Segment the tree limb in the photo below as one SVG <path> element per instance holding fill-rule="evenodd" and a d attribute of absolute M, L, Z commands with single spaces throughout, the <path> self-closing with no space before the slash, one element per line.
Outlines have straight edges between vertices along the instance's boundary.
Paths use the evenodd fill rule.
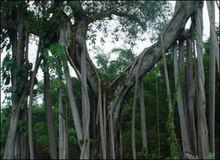
<path fill-rule="evenodd" d="M 200 3 L 201 2 L 189 1 L 184 1 L 186 2 L 182 2 L 181 6 L 172 19 L 168 25 L 163 31 L 164 35 L 163 37 L 164 41 L 164 51 L 166 52 L 175 41 L 182 31 L 188 19 L 194 14 L 195 14 L 196 10 Z M 133 70 L 130 75 L 126 78 L 125 83 L 125 85 L 118 85 L 115 90 L 114 95 L 120 95 L 113 100 L 110 105 L 112 105 L 109 107 L 113 107 L 113 111 L 114 123 L 118 120 L 121 109 L 122 106 L 119 104 L 124 98 L 127 94 L 128 91 L 133 87 L 135 79 L 136 72 L 138 72 L 137 67 L 138 69 L 138 64 L 136 64 Z M 160 39 L 158 42 L 154 44 L 150 47 L 143 50 L 142 55 L 143 53 L 143 60 L 140 66 L 139 74 L 139 78 L 143 77 L 146 73 L 152 69 L 157 62 L 161 59 L 162 53 L 162 49 L 160 45 Z M 141 55 L 140 54 L 139 57 L 138 56 L 139 59 Z"/>

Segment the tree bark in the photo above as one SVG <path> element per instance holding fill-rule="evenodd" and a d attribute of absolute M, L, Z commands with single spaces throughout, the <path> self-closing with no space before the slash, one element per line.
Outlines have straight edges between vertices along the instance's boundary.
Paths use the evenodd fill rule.
<path fill-rule="evenodd" d="M 192 37 L 191 39 L 187 39 L 187 55 L 186 60 L 187 58 L 186 67 L 186 78 L 187 84 L 186 82 L 187 92 L 187 108 L 188 112 L 189 132 L 190 139 L 192 152 L 195 154 L 193 155 L 197 155 L 197 138 L 195 122 L 194 102 L 195 96 L 195 81 L 193 75 L 194 68 L 193 67 L 193 63 L 194 47 L 194 43 Z"/>
<path fill-rule="evenodd" d="M 12 108 L 12 111 L 9 124 L 10 124 L 9 127 L 7 138 L 5 146 L 4 154 L 3 155 L 3 159 L 13 159 L 14 152 L 15 138 L 16 133 L 17 129 L 18 120 L 21 106 L 22 106 L 22 103 L 24 99 L 27 95 L 28 89 L 30 85 L 30 82 L 25 88 L 21 95 L 20 100 L 18 104 Z"/>
<path fill-rule="evenodd" d="M 138 83 L 138 79 L 136 79 L 134 91 L 133 105 L 132 110 L 132 121 L 131 130 L 131 134 L 132 138 L 131 136 L 132 142 L 132 151 L 133 159 L 136 159 L 136 148 L 135 133 L 135 126 L 136 110 L 137 100 L 138 92 L 138 88 L 139 84 Z"/>
<path fill-rule="evenodd" d="M 33 138 L 32 121 L 32 106 L 33 98 L 33 94 L 35 79 L 37 73 L 41 60 L 39 56 L 40 52 L 41 42 L 39 41 L 38 49 L 37 53 L 35 66 L 33 72 L 31 79 L 30 94 L 29 100 L 28 117 L 28 135 L 29 149 L 30 159 L 34 159 L 34 151 Z"/>
<path fill-rule="evenodd" d="M 180 85 L 182 81 L 181 76 L 179 70 L 178 62 L 177 57 L 178 57 L 177 52 L 176 45 L 174 48 L 174 72 L 175 82 L 177 97 L 177 103 L 179 116 L 180 120 L 181 136 L 182 146 L 183 150 L 183 154 L 184 158 L 188 158 L 188 155 L 192 153 L 191 152 L 189 140 L 188 131 L 186 123 L 186 115 L 184 109 L 185 106 L 184 105 L 182 94 L 181 87 L 181 85 Z M 184 54 L 180 51 L 178 52 L 181 54 Z M 182 47 L 180 47 L 180 49 L 181 51 Z M 184 45 L 182 44 L 181 44 L 179 45 Z M 183 67 L 182 65 L 181 67 Z M 179 56 L 180 58 L 180 55 Z"/>
<path fill-rule="evenodd" d="M 80 119 L 78 111 L 76 104 L 75 98 L 72 90 L 72 83 L 71 78 L 69 74 L 69 71 L 64 69 L 66 82 L 68 95 L 69 97 L 69 101 L 72 114 L 74 124 L 76 132 L 77 137 L 80 147 L 82 146 L 83 134 L 82 130 L 81 125 Z"/>
<path fill-rule="evenodd" d="M 68 105 L 64 104 L 65 112 L 65 121 L 64 136 L 64 159 L 69 159 L 69 155 L 68 157 L 69 153 L 69 150 L 68 152 L 69 147 L 68 142 L 69 142 L 68 135 L 68 113 L 67 106 Z"/>
<path fill-rule="evenodd" d="M 160 157 L 160 149 L 161 151 L 160 147 L 161 149 L 160 144 L 160 116 L 159 111 L 158 96 L 158 83 L 157 76 L 159 75 L 156 75 L 156 89 L 155 87 L 156 91 L 156 103 L 157 117 L 157 136 L 158 150 L 158 154 Z"/>
<path fill-rule="evenodd" d="M 122 132 L 122 128 L 120 128 L 119 135 L 119 139 L 120 143 L 119 141 L 120 147 L 120 159 L 123 159 L 123 139 Z M 121 125 L 120 124 L 120 126 L 121 126 Z"/>
<path fill-rule="evenodd" d="M 19 137 L 20 134 L 18 130 L 17 130 L 15 139 L 14 150 L 14 157 L 15 159 L 19 159 L 20 157 L 20 144 L 19 146 L 20 140 L 20 135 Z"/>
<path fill-rule="evenodd" d="M 44 71 L 44 98 L 46 110 L 47 123 L 48 135 L 49 141 L 50 153 L 51 159 L 56 159 L 57 157 L 57 152 L 56 143 L 55 134 L 53 116 L 51 100 L 49 90 L 50 92 L 50 83 L 49 70 L 47 66 L 45 66 Z"/>
<path fill-rule="evenodd" d="M 204 85 L 205 85 L 204 69 L 203 64 L 203 41 L 202 43 L 203 28 L 202 23 L 203 25 L 202 11 L 202 7 L 200 6 L 197 11 L 196 18 L 196 28 L 197 32 L 196 36 L 197 46 L 196 44 L 197 50 L 197 58 L 196 71 L 197 81 L 196 85 L 197 93 L 196 91 L 197 96 L 197 100 L 198 106 L 197 105 L 198 131 L 198 153 L 200 158 L 207 159 L 208 157 L 209 149 L 208 136 L 208 132 L 206 118 L 206 101 Z"/>
<path fill-rule="evenodd" d="M 20 111 L 21 107 L 24 97 L 27 93 L 26 87 L 24 83 L 20 84 L 19 78 L 24 79 L 26 75 L 24 76 L 16 75 L 12 68 L 11 73 L 11 78 L 12 86 L 15 90 L 12 94 L 12 110 L 10 120 L 8 133 L 6 142 L 4 150 L 3 159 L 13 159 L 15 148 L 15 140 L 18 141 L 17 137 L 16 136 L 18 120 L 19 120 Z M 17 27 L 14 29 L 8 29 L 8 31 L 10 42 L 12 46 L 13 65 L 18 71 L 24 61 L 24 51 L 25 43 L 24 28 L 23 21 L 19 12 L 18 13 L 16 9 L 11 12 L 16 12 L 17 19 L 18 23 Z"/>
<path fill-rule="evenodd" d="M 210 59 L 209 63 L 210 67 L 209 78 L 209 142 L 210 152 L 215 153 L 215 82 L 216 84 L 215 80 L 216 76 L 215 77 L 216 71 L 216 63 L 219 71 L 219 50 L 218 41 L 215 29 L 215 6 L 214 1 L 207 1 L 207 5 L 210 23 Z"/>
<path fill-rule="evenodd" d="M 58 91 L 58 98 L 59 114 L 59 159 L 67 159 L 67 131 L 65 116 L 64 106 L 62 100 L 62 85 L 61 85 Z"/>
<path fill-rule="evenodd" d="M 99 113 L 98 111 L 99 119 L 100 130 L 101 142 L 102 154 L 102 158 L 105 159 L 107 158 L 106 151 L 106 144 L 107 146 L 106 141 L 105 132 L 104 125 L 103 110 L 103 106 L 101 94 L 99 95 L 98 105 Z M 101 91 L 99 92 L 101 93 Z"/>
<path fill-rule="evenodd" d="M 110 118 L 108 123 L 109 129 L 110 127 L 109 133 L 110 137 L 109 141 L 110 147 L 109 145 L 110 150 L 109 148 L 110 151 L 109 156 L 111 159 L 115 159 L 116 155 L 115 157 L 115 127 L 113 122 L 112 111 L 111 109 L 110 114 Z"/>
<path fill-rule="evenodd" d="M 20 159 L 27 159 L 28 157 L 28 146 L 27 139 L 26 135 L 22 132 L 20 135 L 20 150 L 21 148 L 20 155 Z M 27 99 L 24 100 L 25 104 L 25 105 L 22 109 L 20 115 L 21 115 L 21 119 L 26 123 L 27 123 L 27 104 L 26 106 L 27 102 Z"/>
<path fill-rule="evenodd" d="M 76 38 L 78 42 L 81 46 L 80 45 L 81 49 L 82 49 L 80 55 L 81 53 L 81 72 L 82 82 L 81 86 L 82 96 L 82 124 L 84 137 L 85 149 L 84 149 L 85 151 L 83 155 L 82 154 L 82 158 L 87 159 L 88 159 L 90 154 L 89 143 L 90 140 L 89 135 L 89 131 L 90 113 L 90 105 L 88 97 L 87 77 L 87 76 L 86 57 L 88 53 L 87 54 L 86 42 L 84 38 L 82 37 L 78 37 Z"/>
<path fill-rule="evenodd" d="M 144 97 L 144 82 L 143 77 L 140 81 L 140 104 L 141 120 L 141 128 L 142 140 L 142 144 L 144 149 L 146 153 L 145 153 L 147 156 L 148 152 L 147 139 L 146 124 L 145 106 Z"/>

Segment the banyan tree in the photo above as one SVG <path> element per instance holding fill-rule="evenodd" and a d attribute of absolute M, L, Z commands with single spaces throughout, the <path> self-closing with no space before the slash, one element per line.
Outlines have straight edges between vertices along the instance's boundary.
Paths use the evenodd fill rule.
<path fill-rule="evenodd" d="M 115 159 L 122 158 L 121 117 L 124 101 L 134 87 L 132 110 L 132 125 L 131 129 L 132 153 L 134 159 L 136 159 L 135 123 L 137 107 L 140 103 L 141 117 L 142 142 L 144 150 L 148 152 L 148 145 L 146 129 L 144 90 L 143 79 L 158 62 L 162 61 L 164 69 L 166 85 L 166 94 L 168 110 L 170 119 L 169 123 L 170 149 L 173 145 L 179 148 L 182 158 L 187 159 L 197 156 L 206 160 L 210 154 L 215 154 L 215 105 L 216 79 L 219 79 L 219 41 L 215 25 L 215 4 L 219 6 L 219 2 L 211 1 L 176 1 L 175 10 L 168 22 L 168 15 L 169 7 L 167 1 L 86 1 L 82 0 L 70 1 L 16 1 L 2 0 L 1 5 L 1 54 L 6 47 L 9 52 L 4 59 L 1 70 L 3 82 L 11 85 L 11 101 L 9 127 L 2 157 L 4 159 L 11 159 L 16 158 L 23 159 L 27 158 L 34 159 L 36 155 L 34 146 L 32 114 L 34 93 L 34 88 L 37 82 L 37 75 L 40 67 L 43 72 L 44 86 L 43 91 L 49 142 L 50 155 L 52 159 L 68 159 L 68 142 L 66 118 L 65 114 L 66 108 L 70 107 L 73 127 L 76 133 L 76 137 L 80 151 L 77 158 L 88 159 L 92 158 L 109 159 Z M 112 81 L 104 81 L 97 68 L 90 57 L 87 41 L 92 39 L 100 29 L 107 33 L 108 26 L 107 22 L 112 20 L 118 21 L 116 28 L 113 34 L 117 36 L 118 32 L 125 32 L 129 41 L 138 38 L 146 38 L 139 34 L 151 28 L 157 28 L 155 43 L 138 54 L 135 60 Z M 203 5 L 207 5 L 210 24 L 210 32 L 209 79 L 205 79 L 203 61 L 204 57 L 203 34 L 204 27 L 203 22 Z M 56 87 L 58 92 L 57 97 L 59 115 L 58 120 L 59 135 L 57 141 L 54 130 L 55 125 L 50 94 L 51 80 L 50 71 L 52 67 L 59 80 Z M 168 51 L 173 56 L 173 71 L 175 82 L 175 98 L 171 98 L 170 79 L 166 59 Z M 29 52 L 30 35 L 35 35 L 38 39 L 38 47 L 34 65 L 28 61 Z M 73 70 L 80 83 L 81 101 L 79 106 L 77 102 L 70 74 Z M 20 120 L 28 121 L 28 136 L 18 132 L 18 124 Z M 180 136 L 181 141 L 176 141 L 174 116 L 179 116 Z M 190 28 L 185 30 L 186 22 L 191 21 Z M 208 97 L 205 93 L 205 83 L 208 83 Z M 68 103 L 64 103 L 64 94 L 67 94 Z M 176 105 L 178 114 L 172 113 Z"/>

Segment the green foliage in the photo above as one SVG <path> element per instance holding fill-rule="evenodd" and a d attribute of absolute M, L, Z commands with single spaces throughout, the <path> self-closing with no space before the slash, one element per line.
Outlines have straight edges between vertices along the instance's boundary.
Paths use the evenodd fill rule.
<path fill-rule="evenodd" d="M 209 159 L 215 159 L 215 154 L 213 153 L 209 153 L 208 158 Z"/>
<path fill-rule="evenodd" d="M 2 78 L 4 82 L 4 85 L 9 85 L 11 77 L 10 72 L 12 68 L 12 59 L 9 53 L 5 56 L 5 57 L 2 63 Z"/>
<path fill-rule="evenodd" d="M 33 126 L 34 130 L 35 137 L 34 137 L 37 143 L 42 144 L 48 144 L 47 128 L 46 123 L 42 122 L 37 122 L 36 124 L 35 122 L 34 128 Z"/>
<path fill-rule="evenodd" d="M 1 125 L 0 126 L 1 126 L 0 141 L 1 147 L 0 154 L 2 155 L 3 150 L 2 147 L 3 148 L 7 137 L 7 133 L 9 125 L 10 110 L 11 110 L 9 106 L 8 106 L 4 108 L 1 108 L 1 113 L 0 117 L 1 123 L 0 121 Z"/>
<path fill-rule="evenodd" d="M 78 143 L 76 136 L 76 133 L 74 129 L 72 128 L 71 127 L 68 131 L 68 134 L 69 142 L 74 143 L 72 144 L 77 145 Z"/>
<path fill-rule="evenodd" d="M 214 160 L 215 158 L 215 154 L 214 153 L 210 153 L 209 152 L 208 157 L 207 159 Z M 194 155 L 190 155 L 189 159 L 193 159 L 197 160 L 201 159 L 197 156 L 199 155 L 192 156 Z"/>
<path fill-rule="evenodd" d="M 108 58 L 107 55 L 103 54 L 97 54 L 97 56 L 95 57 L 97 65 L 98 65 L 100 73 L 101 73 L 104 80 L 108 80 L 109 81 L 114 79 L 118 75 L 123 72 L 124 69 L 134 60 L 135 56 L 133 52 L 129 49 L 116 48 L 111 51 L 111 54 L 116 54 L 117 57 L 116 60 L 109 60 L 109 56 Z"/>
<path fill-rule="evenodd" d="M 65 51 L 63 47 L 58 43 L 53 43 L 55 44 L 51 44 L 50 47 L 51 48 L 49 48 L 53 55 L 59 59 L 64 60 L 62 61 L 66 61 L 67 60 Z"/>
<path fill-rule="evenodd" d="M 62 78 L 62 67 L 64 70 L 68 69 L 67 64 L 68 59 L 67 56 L 66 52 L 63 47 L 58 43 L 54 43 L 50 45 L 48 49 L 46 48 L 43 49 L 43 58 L 45 61 L 45 62 L 42 66 L 43 71 L 44 71 L 48 68 L 52 69 L 56 74 L 54 75 L 58 75 L 58 77 Z M 61 83 L 61 81 L 58 82 Z"/>
<path fill-rule="evenodd" d="M 190 155 L 189 158 L 189 159 L 193 159 L 197 160 L 201 159 L 197 156 L 199 155 L 192 156 L 194 155 Z"/>
<path fill-rule="evenodd" d="M 22 134 L 27 135 L 27 128 L 28 130 L 27 122 L 24 120 L 20 120 L 18 123 L 18 131 Z"/>
<path fill-rule="evenodd" d="M 157 35 L 158 31 L 162 29 L 162 25 L 163 27 L 167 22 L 170 12 L 170 6 L 168 2 L 162 1 L 105 1 L 84 1 L 83 5 L 87 14 L 93 19 L 94 19 L 103 15 L 107 15 L 106 18 L 93 24 L 89 30 L 90 31 L 88 36 L 91 40 L 95 42 L 96 36 L 97 31 L 102 31 L 105 37 L 110 34 L 114 37 L 113 41 L 117 41 L 122 33 L 126 34 L 125 42 L 127 43 L 134 44 L 134 39 L 143 39 L 142 33 L 147 30 L 153 32 L 154 30 L 154 36 Z M 110 30 L 108 26 L 109 19 L 117 21 L 117 25 Z M 110 12 L 113 14 L 108 14 L 106 13 Z M 102 41 L 105 39 L 101 38 L 100 40 Z"/>
<path fill-rule="evenodd" d="M 8 86 L 12 80 L 12 74 L 15 79 L 16 76 L 16 84 L 13 85 L 13 89 L 12 87 L 6 87 L 5 91 L 7 92 L 11 92 L 11 93 L 15 92 L 20 93 L 23 89 L 25 83 L 24 78 L 27 77 L 29 72 L 31 68 L 31 65 L 26 63 L 25 63 L 18 65 L 16 64 L 14 60 L 8 52 L 7 54 L 3 60 L 2 65 L 2 77 L 4 84 L 4 85 Z"/>

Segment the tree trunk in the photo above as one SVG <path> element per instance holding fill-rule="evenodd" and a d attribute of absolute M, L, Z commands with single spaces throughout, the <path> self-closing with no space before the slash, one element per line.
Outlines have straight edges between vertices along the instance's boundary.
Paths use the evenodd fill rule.
<path fill-rule="evenodd" d="M 44 98 L 46 110 L 47 123 L 48 135 L 49 141 L 50 153 L 51 159 L 57 159 L 57 152 L 56 143 L 55 134 L 53 116 L 51 100 L 49 90 L 50 92 L 50 85 L 49 70 L 47 66 L 45 64 L 44 73 Z"/>
<path fill-rule="evenodd" d="M 64 72 L 67 85 L 67 90 L 73 119 L 77 136 L 77 137 L 81 151 L 80 158 L 89 158 L 89 132 L 90 110 L 90 106 L 88 93 L 87 88 L 86 67 L 84 67 L 85 63 L 86 63 L 87 51 L 85 39 L 83 36 L 85 36 L 83 30 L 87 28 L 83 25 L 87 25 L 82 21 L 81 20 L 77 29 L 76 38 L 78 45 L 76 48 L 77 53 L 82 55 L 80 56 L 82 66 L 81 67 L 81 75 L 79 72 L 74 63 L 70 57 L 67 57 L 71 65 L 74 69 L 77 76 L 81 82 L 82 94 L 82 105 L 84 109 L 82 109 L 83 114 L 82 117 L 83 128 L 81 127 L 81 123 L 79 113 L 76 104 L 75 98 L 73 94 L 72 87 L 72 83 L 67 62 L 65 60 L 63 64 L 64 66 Z M 64 25 L 64 28 L 61 28 L 60 33 L 60 37 L 59 42 L 62 47 L 63 47 L 64 51 L 65 52 L 66 52 L 68 56 L 69 54 L 67 49 L 70 42 L 68 37 L 70 32 L 70 24 L 68 23 Z"/>
<path fill-rule="evenodd" d="M 209 15 L 210 25 L 210 59 L 209 66 L 210 64 L 209 81 L 209 142 L 210 152 L 215 153 L 215 85 L 216 63 L 219 71 L 219 52 L 218 41 L 215 29 L 215 6 L 214 1 L 207 1 L 207 6 Z"/>
<path fill-rule="evenodd" d="M 158 87 L 157 76 L 159 75 L 156 75 L 156 103 L 157 117 L 157 136 L 158 150 L 158 154 L 160 157 L 160 147 L 161 149 L 160 144 L 160 116 L 159 111 L 158 96 Z"/>
<path fill-rule="evenodd" d="M 17 159 L 25 159 L 29 158 L 27 156 L 27 143 L 26 143 L 28 139 L 27 138 L 25 134 L 26 130 L 25 130 L 22 128 L 18 128 L 16 133 L 15 142 L 14 158 Z M 27 121 L 27 98 L 25 98 L 23 102 L 19 116 L 19 121 L 22 122 L 22 127 Z"/>
<path fill-rule="evenodd" d="M 119 137 L 119 141 L 121 141 L 119 143 L 120 144 L 120 159 L 123 159 L 123 136 L 122 136 L 122 128 L 120 127 L 119 135 L 120 137 Z M 121 125 L 120 125 L 121 126 Z"/>
<path fill-rule="evenodd" d="M 19 146 L 20 140 L 20 135 L 19 137 L 20 134 L 18 130 L 17 130 L 15 139 L 14 150 L 14 157 L 15 159 L 19 159 L 20 157 L 20 144 Z"/>
<path fill-rule="evenodd" d="M 174 49 L 174 72 L 175 82 L 177 97 L 177 103 L 179 116 L 180 120 L 181 136 L 182 143 L 183 153 L 184 158 L 188 158 L 188 154 L 191 154 L 191 151 L 189 142 L 188 131 L 186 123 L 186 115 L 184 109 L 185 106 L 184 105 L 182 93 L 181 89 L 181 85 L 180 85 L 182 81 L 181 76 L 179 70 L 178 62 L 177 57 L 178 57 L 177 52 L 177 50 L 175 46 Z M 183 52 L 181 51 L 178 52 L 181 54 L 183 54 Z M 180 51 L 182 48 L 183 47 L 180 47 Z M 179 45 L 183 45 L 183 42 L 182 44 Z M 181 57 L 180 54 L 179 57 Z M 182 65 L 181 67 L 183 67 Z"/>
<path fill-rule="evenodd" d="M 180 85 L 181 96 L 183 107 L 184 114 L 185 118 L 185 122 L 187 129 L 188 127 L 188 119 L 186 118 L 187 114 L 186 99 L 186 84 L 185 77 L 186 79 L 185 70 L 185 56 L 186 50 L 185 52 L 186 48 L 186 45 L 184 40 L 179 40 L 179 55 L 178 68 L 179 76 L 178 74 L 179 78 L 179 84 L 177 85 Z"/>
<path fill-rule="evenodd" d="M 58 98 L 59 114 L 59 159 L 67 159 L 67 130 L 65 116 L 64 106 L 62 100 L 62 86 L 60 86 L 58 93 Z"/>
<path fill-rule="evenodd" d="M 28 151 L 27 138 L 25 134 L 23 133 L 26 131 L 22 131 L 20 135 L 20 150 L 21 148 L 20 155 L 20 159 L 27 159 L 28 157 Z M 21 115 L 21 119 L 26 123 L 27 123 L 27 105 L 26 105 L 27 103 L 27 99 L 24 100 L 25 104 L 24 108 L 22 109 L 20 115 Z"/>
<path fill-rule="evenodd" d="M 135 126 L 136 110 L 137 101 L 138 91 L 138 79 L 136 79 L 134 91 L 133 105 L 132 110 L 132 123 L 131 132 L 132 136 L 131 134 L 132 138 L 131 136 L 132 140 L 132 149 L 133 159 L 136 159 L 136 148 L 135 133 Z"/>
<path fill-rule="evenodd" d="M 82 154 L 82 158 L 87 159 L 88 159 L 90 154 L 89 143 L 90 140 L 89 135 L 89 131 L 90 113 L 90 105 L 88 97 L 87 77 L 86 61 L 87 51 L 85 39 L 83 37 L 77 37 L 77 39 L 80 44 L 82 48 L 81 55 L 81 72 L 82 82 L 81 86 L 82 96 L 82 123 L 84 138 L 85 147 L 84 151 L 85 151 L 83 155 Z M 80 38 L 81 41 L 79 41 L 79 38 Z"/>
<path fill-rule="evenodd" d="M 32 106 L 33 98 L 33 94 L 35 79 L 37 73 L 41 60 L 39 55 L 40 51 L 41 44 L 39 43 L 41 43 L 39 40 L 38 50 L 37 52 L 36 61 L 33 72 L 31 79 L 30 94 L 29 100 L 28 117 L 28 137 L 29 147 L 30 159 L 34 159 L 34 151 L 33 138 L 32 121 Z"/>
<path fill-rule="evenodd" d="M 142 144 L 144 149 L 146 153 L 145 153 L 147 156 L 148 152 L 147 139 L 146 124 L 145 106 L 144 97 L 144 80 L 143 77 L 140 81 L 140 104 L 141 120 L 141 128 L 142 140 Z"/>
<path fill-rule="evenodd" d="M 105 132 L 104 125 L 103 110 L 103 106 L 104 106 L 102 102 L 102 98 L 100 93 L 99 98 L 98 106 L 99 112 L 98 110 L 99 120 L 100 130 L 101 142 L 102 154 L 102 158 L 104 159 L 108 158 L 106 156 L 106 144 L 107 146 L 105 139 Z"/>
<path fill-rule="evenodd" d="M 69 71 L 64 69 L 66 82 L 68 95 L 69 99 L 70 106 L 72 114 L 74 124 L 76 132 L 77 138 L 80 146 L 81 148 L 83 137 L 81 125 L 80 119 L 78 111 L 76 104 L 75 98 L 73 94 L 72 87 L 72 83 L 71 78 L 69 74 Z"/>
<path fill-rule="evenodd" d="M 197 43 L 196 48 L 197 46 L 197 64 L 196 71 L 197 81 L 196 85 L 197 93 L 196 91 L 197 97 L 197 101 L 198 105 L 197 108 L 198 128 L 198 153 L 200 158 L 208 159 L 209 148 L 208 137 L 208 132 L 206 118 L 206 102 L 204 85 L 205 85 L 204 71 L 203 64 L 203 41 L 202 43 L 203 28 L 202 7 L 199 7 L 196 16 L 196 29 L 197 33 L 196 37 Z"/>
<path fill-rule="evenodd" d="M 69 148 L 68 143 L 69 142 L 68 135 L 68 113 L 67 106 L 68 105 L 64 104 L 65 112 L 65 121 L 64 136 L 64 156 L 65 158 L 63 159 L 69 159 L 68 153 L 69 155 L 68 148 Z"/>
<path fill-rule="evenodd" d="M 137 71 L 138 64 L 133 64 L 134 66 L 132 70 L 128 70 L 128 74 L 124 74 L 120 77 L 117 79 L 125 79 L 124 82 L 125 82 L 123 86 L 121 83 L 116 83 L 112 85 L 108 86 L 113 90 L 113 94 L 115 98 L 110 100 L 109 105 L 109 110 L 112 112 L 109 112 L 109 118 L 113 116 L 113 122 L 117 124 L 122 108 L 121 102 L 122 103 L 124 98 L 127 94 L 130 89 L 134 86 L 135 79 L 135 75 L 139 72 L 139 79 L 151 69 L 154 67 L 157 62 L 161 59 L 162 53 L 162 48 L 160 45 L 160 41 L 148 48 L 145 48 L 138 57 L 138 58 L 142 57 L 142 61 L 141 62 L 139 71 Z M 179 9 L 177 13 L 164 30 L 163 32 L 164 46 L 164 51 L 167 51 L 170 47 L 176 40 L 176 39 L 180 34 L 190 16 L 194 14 L 199 6 L 200 2 L 194 1 L 188 1 L 183 3 L 180 5 L 184 5 L 184 11 L 183 9 Z"/>
<path fill-rule="evenodd" d="M 13 111 L 10 118 L 10 124 L 9 128 L 6 142 L 5 147 L 3 158 L 4 159 L 13 159 L 14 151 L 15 142 L 15 138 L 17 126 L 19 114 L 19 109 L 13 109 Z M 14 106 L 17 107 L 18 107 L 18 105 Z"/>
<path fill-rule="evenodd" d="M 187 51 L 186 74 L 186 78 L 187 86 L 186 84 L 187 90 L 187 107 L 188 113 L 189 131 L 189 135 L 191 139 L 190 138 L 192 152 L 195 154 L 193 155 L 197 155 L 197 139 L 195 123 L 195 115 L 194 108 L 195 90 L 195 83 L 193 75 L 193 64 L 194 46 L 193 39 L 188 39 L 187 42 Z"/>
<path fill-rule="evenodd" d="M 174 158 L 174 155 L 172 154 L 174 151 L 172 150 L 176 149 L 175 142 L 175 137 L 174 133 L 175 135 L 174 126 L 174 115 L 172 103 L 171 94 L 170 86 L 169 81 L 168 68 L 167 70 L 166 54 L 164 48 L 164 40 L 163 35 L 164 37 L 163 33 L 160 35 L 161 39 L 160 38 L 162 54 L 163 60 L 163 64 L 165 76 L 166 87 L 168 103 L 168 131 L 170 139 L 169 141 L 170 145 L 170 154 L 171 154 L 170 157 L 173 158 Z"/>
<path fill-rule="evenodd" d="M 9 128 L 6 142 L 3 157 L 3 159 L 11 159 L 15 158 L 13 157 L 15 149 L 15 139 L 18 143 L 18 139 L 16 138 L 17 126 L 19 118 L 20 110 L 24 97 L 27 93 L 27 91 L 24 83 L 21 84 L 19 80 L 20 79 L 24 80 L 25 77 L 23 76 L 18 77 L 13 70 L 9 71 L 11 72 L 12 84 L 12 88 L 16 90 L 12 93 L 12 111 L 10 119 Z M 12 46 L 12 54 L 14 68 L 15 66 L 18 71 L 20 69 L 21 65 L 24 65 L 24 50 L 25 44 L 24 27 L 20 14 L 16 10 L 12 10 L 18 13 L 16 13 L 18 24 L 16 29 L 9 29 L 8 33 L 9 35 L 10 42 Z"/>
<path fill-rule="evenodd" d="M 12 111 L 9 124 L 10 124 L 9 127 L 8 134 L 5 146 L 4 154 L 3 155 L 3 159 L 13 159 L 14 152 L 15 138 L 16 133 L 17 129 L 18 120 L 21 106 L 24 99 L 27 95 L 27 93 L 29 85 L 27 85 L 27 86 L 24 90 L 20 98 L 20 102 L 19 103 L 15 103 L 15 105 L 12 109 Z"/>
<path fill-rule="evenodd" d="M 110 137 L 109 141 L 110 147 L 109 145 L 110 150 L 109 148 L 110 151 L 109 156 L 111 159 L 115 159 L 116 155 L 115 154 L 115 131 L 116 133 L 115 128 L 113 125 L 114 125 L 113 120 L 112 113 L 112 109 L 110 112 L 110 118 L 108 123 L 109 129 L 110 127 L 109 133 Z"/>

